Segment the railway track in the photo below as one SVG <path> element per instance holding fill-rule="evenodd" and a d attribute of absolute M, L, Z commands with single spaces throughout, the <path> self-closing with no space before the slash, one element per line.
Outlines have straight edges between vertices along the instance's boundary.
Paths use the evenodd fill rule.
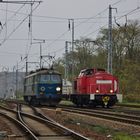
<path fill-rule="evenodd" d="M 59 106 L 61 107 L 63 111 L 67 111 L 68 112 L 82 114 L 95 117 L 106 119 L 114 121 L 122 122 L 128 124 L 132 124 L 138 126 L 140 126 L 140 116 L 136 115 L 127 114 L 120 112 L 116 112 L 101 110 L 93 109 L 89 109 L 79 108 L 64 106 Z"/>
<path fill-rule="evenodd" d="M 32 109 L 28 109 L 28 114 L 26 109 L 25 111 L 25 107 L 22 108 L 22 105 L 18 105 L 17 107 L 17 111 L 5 108 L 6 107 L 2 107 L 2 109 L 1 109 L 3 114 L 8 114 L 6 115 L 15 117 L 18 116 L 19 124 L 17 125 L 21 125 L 20 124 L 24 126 L 24 129 L 26 126 L 26 133 L 28 132 L 28 139 L 39 140 L 47 140 L 45 139 L 52 140 L 72 140 L 87 140 L 89 139 L 71 130 L 64 127 L 59 124 L 48 118 L 42 114 L 36 109 L 34 108 L 33 112 Z M 36 111 L 36 114 L 40 115 L 40 117 L 35 115 L 34 116 L 34 111 Z M 15 119 L 16 121 L 16 118 Z"/>
<path fill-rule="evenodd" d="M 17 129 L 20 129 L 20 134 L 16 135 L 18 134 L 13 134 L 11 138 L 11 136 L 5 136 L 5 140 L 7 138 L 8 140 L 11 139 L 25 140 L 29 140 L 31 139 L 35 140 L 35 137 L 33 133 L 29 130 L 27 126 L 22 123 L 18 120 L 17 119 L 17 112 L 13 110 L 6 108 L 2 106 L 0 106 L 0 115 L 9 120 L 10 120 L 10 123 L 11 121 L 13 125 L 16 125 Z"/>
<path fill-rule="evenodd" d="M 88 138 L 85 137 L 67 128 L 55 122 L 55 121 L 41 113 L 40 109 L 33 107 L 31 108 L 34 110 L 35 114 L 42 118 L 44 120 L 52 124 L 50 125 L 53 125 L 53 128 L 55 126 L 58 130 L 58 128 L 62 131 L 63 131 L 64 134 L 70 134 L 72 138 L 77 139 L 83 140 L 87 140 Z"/>

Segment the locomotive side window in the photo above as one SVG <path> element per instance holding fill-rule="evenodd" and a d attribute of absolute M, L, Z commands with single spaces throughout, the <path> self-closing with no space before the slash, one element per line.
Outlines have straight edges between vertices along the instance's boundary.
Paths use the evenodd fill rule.
<path fill-rule="evenodd" d="M 93 73 L 93 69 L 85 69 L 81 71 L 80 72 L 79 77 L 90 75 L 94 74 Z"/>

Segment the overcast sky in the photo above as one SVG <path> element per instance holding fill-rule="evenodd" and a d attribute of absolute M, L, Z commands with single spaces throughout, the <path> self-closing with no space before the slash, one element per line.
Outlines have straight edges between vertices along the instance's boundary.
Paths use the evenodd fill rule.
<path fill-rule="evenodd" d="M 25 66 L 25 61 L 20 62 L 28 53 L 28 61 L 32 62 L 35 61 L 35 62 L 39 61 L 39 51 L 40 45 L 35 39 L 41 39 L 45 40 L 45 43 L 42 43 L 42 55 L 54 55 L 56 59 L 61 56 L 65 51 L 65 41 L 71 41 L 71 31 L 68 31 L 68 19 L 74 19 L 75 29 L 75 39 L 80 39 L 81 37 L 85 37 L 93 39 L 96 39 L 99 31 L 102 27 L 108 27 L 108 11 L 109 3 L 113 8 L 117 8 L 117 13 L 113 9 L 113 18 L 115 15 L 117 19 L 118 18 L 117 22 L 123 25 L 125 23 L 125 19 L 124 15 L 128 14 L 128 20 L 139 20 L 140 16 L 140 9 L 138 8 L 140 5 L 140 0 L 45 0 L 33 11 L 32 22 L 32 39 L 33 44 L 30 45 L 31 32 L 29 32 L 29 19 L 28 15 L 30 14 L 31 7 L 30 5 L 12 4 L 8 4 L 0 3 L 0 20 L 2 24 L 0 28 L 0 71 L 7 69 L 12 70 L 14 66 L 18 63 L 20 69 Z M 33 5 L 33 9 L 38 5 L 37 3 Z M 114 25 L 114 19 L 113 23 Z"/>

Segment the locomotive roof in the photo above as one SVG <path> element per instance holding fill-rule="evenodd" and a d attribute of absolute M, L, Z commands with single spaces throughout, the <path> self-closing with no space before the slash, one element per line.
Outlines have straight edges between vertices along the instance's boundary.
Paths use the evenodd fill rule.
<path fill-rule="evenodd" d="M 105 71 L 105 69 L 97 68 L 89 68 L 81 70 L 81 72 L 86 72 L 84 71 L 92 70 L 97 72 L 100 71 Z"/>
<path fill-rule="evenodd" d="M 62 74 L 57 71 L 53 69 L 41 68 L 43 69 L 38 69 L 35 71 L 31 71 L 26 77 L 34 76 L 34 75 L 47 74 L 60 74 L 60 75 Z"/>
<path fill-rule="evenodd" d="M 116 77 L 110 73 L 109 74 L 106 70 L 105 72 L 105 69 L 97 68 L 89 68 L 81 70 L 78 76 L 79 77 L 83 77 L 91 75 L 99 76 L 103 75 L 101 76 L 106 76 L 104 75 L 109 76 L 113 76 L 114 78 L 118 78 Z"/>
<path fill-rule="evenodd" d="M 78 77 L 82 77 L 80 76 L 84 77 L 82 76 L 92 75 L 96 75 L 94 74 L 98 75 L 96 74 L 102 74 L 100 73 L 104 74 L 102 73 L 107 74 L 109 75 L 110 74 L 106 72 L 105 69 L 97 68 L 89 68 L 81 70 Z"/>

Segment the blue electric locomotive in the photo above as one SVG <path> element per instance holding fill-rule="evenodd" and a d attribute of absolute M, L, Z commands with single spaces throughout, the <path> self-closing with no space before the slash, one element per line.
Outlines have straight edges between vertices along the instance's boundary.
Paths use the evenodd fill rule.
<path fill-rule="evenodd" d="M 25 77 L 24 84 L 24 100 L 32 105 L 36 105 L 43 104 L 51 106 L 55 106 L 61 101 L 62 91 L 62 79 L 61 74 L 53 69 L 40 69 L 36 71 L 31 73 Z"/>

